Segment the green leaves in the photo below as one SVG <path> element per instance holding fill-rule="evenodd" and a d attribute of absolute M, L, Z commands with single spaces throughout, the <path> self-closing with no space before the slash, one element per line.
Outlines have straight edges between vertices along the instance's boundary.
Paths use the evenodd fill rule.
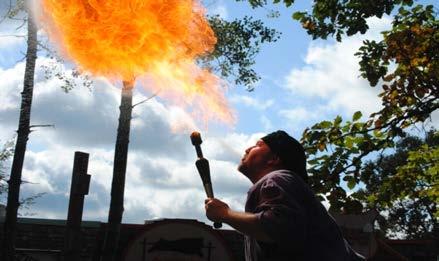
<path fill-rule="evenodd" d="M 352 118 L 352 121 L 356 121 L 360 119 L 362 116 L 362 115 L 361 111 L 356 111 L 358 112 L 355 112 Z"/>
<path fill-rule="evenodd" d="M 244 1 L 248 1 L 249 3 L 253 8 L 262 7 L 267 4 L 267 1 L 265 0 L 235 0 L 238 2 Z M 277 4 L 282 2 L 288 7 L 290 7 L 294 2 L 294 0 L 273 0 L 273 3 Z"/>
<path fill-rule="evenodd" d="M 401 136 L 402 130 L 417 122 L 422 122 L 427 119 L 432 112 L 439 108 L 439 55 L 436 50 L 439 46 L 439 24 L 432 6 L 423 6 L 419 5 L 409 10 L 401 8 L 395 17 L 392 30 L 383 33 L 384 38 L 381 42 L 366 41 L 356 54 L 360 59 L 360 68 L 361 76 L 367 79 L 372 86 L 376 86 L 379 81 L 383 82 L 380 95 L 384 109 L 372 115 L 374 124 L 377 129 L 389 127 L 388 132 L 389 136 Z M 389 64 L 393 64 L 393 71 L 389 71 Z"/>
<path fill-rule="evenodd" d="M 300 20 L 299 21 L 305 17 L 306 16 L 306 12 L 295 12 L 294 14 L 293 12 L 292 18 L 296 20 Z"/>
<path fill-rule="evenodd" d="M 382 82 L 382 91 L 379 96 L 382 100 L 383 109 L 370 115 L 364 122 L 360 121 L 363 116 L 361 112 L 355 112 L 352 116 L 352 121 L 343 122 L 341 117 L 337 116 L 333 121 L 322 121 L 305 130 L 302 136 L 302 141 L 313 164 L 309 164 L 311 172 L 319 182 L 323 182 L 323 185 L 315 186 L 316 192 L 326 194 L 335 188 L 340 188 L 340 184 L 333 182 L 343 176 L 349 189 L 354 189 L 359 180 L 354 178 L 356 173 L 362 173 L 367 166 L 364 160 L 371 153 L 394 148 L 396 139 L 405 136 L 404 129 L 409 127 L 416 123 L 425 121 L 439 106 L 439 39 L 439 23 L 431 7 L 416 7 L 411 10 L 401 9 L 395 19 L 392 30 L 384 33 L 384 38 L 381 42 L 371 41 L 366 41 L 356 54 L 360 59 L 360 75 L 368 80 L 371 86 L 375 86 Z M 397 176 L 392 180 L 393 183 L 384 182 L 382 191 L 383 197 L 374 197 L 379 204 L 385 204 L 390 206 L 396 191 L 404 191 L 404 197 L 411 196 L 410 191 L 401 188 L 412 189 L 414 184 L 420 180 L 415 177 L 408 179 L 408 170 L 405 175 Z M 342 206 L 348 202 L 348 198 L 334 198 L 329 202 L 335 206 Z M 411 164 L 403 169 L 422 166 L 421 161 L 413 160 Z M 427 195 L 436 195 L 436 190 L 428 190 Z M 435 172 L 438 167 L 434 166 L 427 173 Z M 329 7 L 322 4 L 319 8 L 325 9 Z M 300 13 L 301 19 L 305 17 Z"/>
<path fill-rule="evenodd" d="M 355 55 L 360 57 L 360 72 L 362 77 L 368 79 L 371 86 L 376 86 L 379 80 L 386 75 L 388 69 L 389 61 L 383 61 L 382 58 L 384 54 L 385 48 L 385 44 L 382 42 L 378 43 L 374 41 L 365 40 L 363 43 L 364 44 Z"/>
<path fill-rule="evenodd" d="M 371 17 L 376 17 L 380 18 L 385 14 L 390 15 L 393 9 L 398 6 L 411 6 L 414 1 L 403 0 L 369 1 L 353 0 L 349 1 L 331 0 L 313 0 L 312 11 L 300 11 L 293 13 L 292 18 L 300 22 L 305 30 L 315 39 L 319 38 L 324 39 L 328 37 L 335 37 L 337 41 L 341 41 L 344 35 L 349 36 L 359 33 L 364 34 L 369 28 L 366 20 Z M 248 1 L 253 8 L 262 7 L 267 4 L 267 0 L 236 0 L 239 1 Z M 290 7 L 295 2 L 292 0 L 273 0 L 272 2 L 276 4 L 283 3 L 286 7 Z"/>
<path fill-rule="evenodd" d="M 213 16 L 208 18 L 210 24 L 215 32 L 217 39 L 217 43 L 213 52 L 205 57 L 200 57 L 199 62 L 204 66 L 217 73 L 223 77 L 228 78 L 233 81 L 238 85 L 243 85 L 249 90 L 253 90 L 253 86 L 260 78 L 252 67 L 255 63 L 254 59 L 260 48 L 263 43 L 275 42 L 279 38 L 280 34 L 276 30 L 265 27 L 262 21 L 246 17 L 232 21 L 227 21 L 217 16 Z"/>
<path fill-rule="evenodd" d="M 430 19 L 434 17 L 433 5 L 428 6 L 424 9 L 423 7 L 418 5 L 411 10 L 406 10 L 405 7 L 409 7 L 413 5 L 413 1 L 409 0 L 364 1 L 358 0 L 347 1 L 333 0 L 329 1 L 325 0 L 315 0 L 312 7 L 312 11 L 297 11 L 293 13 L 292 18 L 300 22 L 305 30 L 315 39 L 319 38 L 326 39 L 329 37 L 335 37 L 337 41 L 341 41 L 344 36 L 351 36 L 359 33 L 364 34 L 369 28 L 366 19 L 373 17 L 381 18 L 385 14 L 390 15 L 395 8 L 399 6 L 398 14 L 401 18 L 413 14 L 426 15 L 426 18 Z M 253 8 L 262 7 L 267 5 L 267 0 L 235 0 L 238 1 L 247 1 Z M 294 5 L 294 0 L 273 0 L 274 5 L 282 3 L 287 7 Z M 394 20 L 394 27 L 402 28 L 406 25 L 400 27 L 398 17 Z M 423 12 L 424 10 L 428 13 Z"/>
<path fill-rule="evenodd" d="M 335 189 L 343 189 L 340 180 L 341 176 L 349 189 L 354 189 L 360 181 L 358 177 L 361 172 L 363 160 L 366 156 L 378 149 L 390 148 L 393 144 L 389 139 L 389 135 L 381 131 L 374 129 L 370 121 L 364 122 L 359 121 L 364 116 L 359 110 L 352 115 L 352 121 L 343 122 L 342 116 L 335 117 L 333 121 L 326 120 L 315 124 L 310 128 L 305 129 L 301 139 L 308 156 L 309 171 L 312 175 L 311 182 L 320 182 L 324 184 L 312 186 L 315 191 L 324 195 Z M 350 197 L 331 197 L 330 204 L 334 204 L 333 209 L 338 205 L 341 209 L 350 199 Z"/>
<path fill-rule="evenodd" d="M 346 182 L 347 180 L 347 187 L 352 190 L 357 184 L 357 182 L 354 177 L 350 176 L 346 176 L 344 179 Z"/>
<path fill-rule="evenodd" d="M 389 179 L 388 183 L 397 182 L 404 183 L 404 186 L 393 197 L 398 199 L 403 197 L 416 198 L 427 198 L 432 202 L 439 203 L 439 144 L 431 146 L 424 144 L 417 149 L 408 152 L 407 163 L 397 168 L 397 173 Z M 439 219 L 439 208 L 434 213 L 435 217 Z M 434 133 L 439 141 L 439 132 Z"/>
<path fill-rule="evenodd" d="M 328 121 L 324 121 L 320 122 L 317 126 L 318 128 L 325 129 L 332 127 L 332 122 Z"/>
<path fill-rule="evenodd" d="M 369 162 L 364 165 L 360 176 L 361 181 L 364 185 L 364 189 L 359 193 L 354 193 L 354 197 L 360 200 L 370 208 L 386 211 L 389 222 L 381 228 L 389 235 L 393 235 L 393 232 L 406 233 L 408 238 L 421 238 L 432 234 L 434 225 L 439 217 L 437 205 L 439 202 L 439 132 L 432 130 L 426 134 L 425 138 L 421 140 L 420 138 L 411 136 L 404 138 L 397 142 L 395 151 L 392 154 L 382 155 L 375 160 Z"/>

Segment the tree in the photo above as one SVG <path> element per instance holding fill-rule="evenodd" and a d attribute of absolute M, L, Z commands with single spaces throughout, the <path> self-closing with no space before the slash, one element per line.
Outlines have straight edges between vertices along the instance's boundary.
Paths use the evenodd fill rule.
<path fill-rule="evenodd" d="M 364 187 L 352 195 L 368 208 L 377 209 L 387 218 L 379 220 L 380 227 L 386 236 L 393 237 L 404 237 L 410 239 L 434 237 L 439 225 L 437 219 L 439 212 L 437 206 L 439 195 L 433 191 L 433 187 L 439 185 L 439 177 L 437 173 L 439 169 L 439 131 L 432 130 L 427 132 L 424 139 L 414 136 L 408 136 L 396 142 L 396 151 L 391 154 L 381 155 L 375 160 L 367 162 L 364 166 L 360 179 Z"/>
<path fill-rule="evenodd" d="M 431 6 L 424 7 L 418 6 L 409 11 L 401 9 L 395 17 L 392 30 L 384 33 L 384 40 L 378 43 L 371 41 L 366 41 L 357 54 L 360 58 L 361 76 L 366 77 L 373 87 L 378 83 L 378 79 L 383 80 L 382 91 L 380 95 L 383 105 L 383 109 L 370 115 L 366 122 L 359 121 L 362 115 L 359 111 L 353 115 L 352 120 L 342 124 L 342 118 L 338 117 L 333 121 L 325 121 L 317 124 L 305 130 L 302 139 L 312 159 L 310 172 L 314 174 L 314 182 L 321 178 L 328 183 L 330 187 L 317 187 L 317 192 L 330 192 L 330 200 L 336 208 L 340 208 L 347 197 L 338 184 L 342 173 L 343 179 L 351 189 L 359 182 L 363 166 L 362 161 L 369 153 L 394 148 L 396 140 L 404 136 L 403 130 L 418 123 L 422 123 L 429 119 L 430 115 L 439 107 L 438 97 L 439 93 L 439 70 L 438 55 L 436 49 L 439 43 L 439 24 Z M 394 71 L 388 72 L 389 64 L 394 64 Z"/>
<path fill-rule="evenodd" d="M 6 211 L 6 217 L 4 225 L 4 238 L 2 246 L 2 252 L 3 260 L 8 261 L 14 260 L 15 254 L 14 244 L 16 235 L 16 230 L 17 214 L 19 206 L 19 195 L 21 182 L 21 177 L 25 153 L 30 130 L 30 117 L 33 94 L 35 66 L 37 55 L 37 30 L 32 17 L 32 12 L 28 11 L 27 27 L 28 27 L 27 41 L 26 64 L 24 79 L 24 85 L 22 95 L 22 99 L 19 120 L 19 124 L 17 132 L 17 140 L 15 146 L 10 178 L 8 182 L 8 195 Z"/>
<path fill-rule="evenodd" d="M 38 40 L 37 35 L 37 30 L 29 2 L 22 0 L 18 0 L 13 3 L 10 0 L 8 12 L 0 20 L 2 22 L 7 19 L 14 19 L 23 20 L 23 26 L 27 24 L 27 45 L 25 73 L 24 77 L 21 106 L 16 140 L 10 141 L 6 143 L 0 155 L 0 195 L 7 192 L 7 197 L 6 216 L 4 228 L 4 238 L 0 255 L 5 260 L 13 260 L 15 255 L 15 245 L 16 225 L 18 213 L 18 209 L 23 206 L 28 208 L 40 197 L 46 193 L 40 193 L 20 200 L 20 194 L 21 184 L 26 183 L 21 178 L 28 138 L 33 128 L 40 127 L 47 127 L 53 125 L 30 125 L 34 83 L 34 78 L 38 47 L 44 49 L 51 58 L 61 61 L 53 50 L 50 49 Z M 64 81 L 64 85 L 61 86 L 66 92 L 72 88 L 74 84 L 73 78 L 80 78 L 85 86 L 89 86 L 91 83 L 87 76 L 80 75 L 74 70 L 72 75 L 68 76 L 56 66 L 56 63 L 48 66 L 43 66 L 46 73 L 46 78 L 52 77 L 56 77 Z M 13 157 L 11 171 L 7 185 L 3 184 L 6 178 L 4 164 L 8 157 Z M 10 148 L 15 141 L 15 148 Z M 24 17 L 20 16 L 24 13 Z"/>
<path fill-rule="evenodd" d="M 111 196 L 107 227 L 101 259 L 102 261 L 109 260 L 115 260 L 115 257 L 119 241 L 120 229 L 123 215 L 124 205 L 124 195 L 126 171 L 128 154 L 128 150 L 130 131 L 131 115 L 133 107 L 132 104 L 132 100 L 133 82 L 124 82 L 121 94 L 121 99 L 120 112 L 117 133 L 114 158 L 112 183 L 111 188 Z"/>

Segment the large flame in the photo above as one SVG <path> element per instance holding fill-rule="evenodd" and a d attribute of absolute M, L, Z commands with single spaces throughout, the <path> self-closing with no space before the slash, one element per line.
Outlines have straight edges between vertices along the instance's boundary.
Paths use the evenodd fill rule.
<path fill-rule="evenodd" d="M 213 50 L 216 38 L 205 17 L 204 10 L 197 0 L 42 0 L 43 24 L 51 39 L 57 43 L 64 55 L 74 61 L 81 70 L 113 80 L 126 80 L 139 79 L 143 86 L 153 92 L 160 91 L 159 95 L 174 98 L 186 106 L 193 106 L 193 112 L 201 116 L 204 121 L 215 118 L 227 123 L 233 123 L 234 117 L 223 94 L 225 86 L 219 78 L 208 71 L 197 66 L 195 62 L 196 58 Z"/>

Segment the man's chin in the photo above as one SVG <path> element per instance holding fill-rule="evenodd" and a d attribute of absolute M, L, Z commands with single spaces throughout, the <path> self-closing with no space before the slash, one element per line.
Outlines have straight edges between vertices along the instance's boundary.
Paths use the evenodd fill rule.
<path fill-rule="evenodd" d="M 246 166 L 244 164 L 240 163 L 237 168 L 237 170 L 246 176 L 247 176 L 248 171 L 247 170 Z"/>

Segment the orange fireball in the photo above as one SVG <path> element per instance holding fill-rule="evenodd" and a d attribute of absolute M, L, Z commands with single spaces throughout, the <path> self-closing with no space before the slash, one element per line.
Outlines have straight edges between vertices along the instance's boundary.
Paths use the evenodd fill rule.
<path fill-rule="evenodd" d="M 205 119 L 216 118 L 227 123 L 231 123 L 235 120 L 224 96 L 225 86 L 219 78 L 208 71 L 197 66 L 195 59 L 212 51 L 216 42 L 216 38 L 205 17 L 205 11 L 197 0 L 114 0 L 110 1 L 100 0 L 42 0 L 42 23 L 51 38 L 59 47 L 63 54 L 77 64 L 80 69 L 96 76 L 102 76 L 114 80 L 124 80 L 139 79 L 143 86 L 151 91 L 161 90 L 159 95 L 166 97 L 175 97 L 185 106 L 191 106 Z"/>

